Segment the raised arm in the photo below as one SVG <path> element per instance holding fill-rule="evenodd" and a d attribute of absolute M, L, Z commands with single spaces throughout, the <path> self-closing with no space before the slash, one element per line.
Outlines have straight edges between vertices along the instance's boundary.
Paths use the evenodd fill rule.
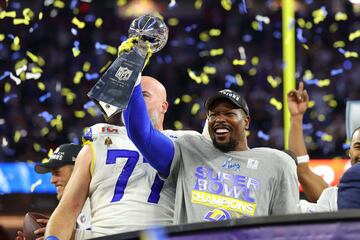
<path fill-rule="evenodd" d="M 309 166 L 308 159 L 309 158 L 304 140 L 302 122 L 303 124 L 303 116 L 307 108 L 309 97 L 306 90 L 304 90 L 304 85 L 302 82 L 299 84 L 299 88 L 288 93 L 288 106 L 290 113 L 289 148 L 292 152 L 293 151 L 298 158 L 298 163 L 297 170 L 298 178 L 302 186 L 304 192 L 307 198 L 312 202 L 316 202 L 319 198 L 323 190 L 328 187 L 327 183 L 319 176 L 312 172 Z"/>
<path fill-rule="evenodd" d="M 78 155 L 73 172 L 66 186 L 63 197 L 61 199 L 59 204 L 51 216 L 47 225 L 46 229 L 45 236 L 54 236 L 60 239 L 71 239 L 76 225 L 76 221 L 79 214 L 85 202 L 87 197 L 91 178 L 90 173 L 90 168 L 92 156 L 92 151 L 90 145 L 85 145 L 82 149 Z"/>
<path fill-rule="evenodd" d="M 165 177 L 169 176 L 171 164 L 174 156 L 174 145 L 172 141 L 159 131 L 153 127 L 148 114 L 142 92 L 141 83 L 135 87 L 127 108 L 124 112 L 124 120 L 128 135 L 147 161 L 159 172 L 161 176 Z"/>

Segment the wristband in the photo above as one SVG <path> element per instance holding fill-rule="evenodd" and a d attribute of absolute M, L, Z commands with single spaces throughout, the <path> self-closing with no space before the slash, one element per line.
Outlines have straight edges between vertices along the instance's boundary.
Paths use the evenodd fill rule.
<path fill-rule="evenodd" d="M 308 163 L 310 159 L 309 156 L 310 155 L 303 155 L 301 156 L 297 156 L 297 160 L 298 164 L 304 163 Z"/>
<path fill-rule="evenodd" d="M 55 236 L 48 236 L 44 239 L 47 240 L 59 240 L 59 238 Z"/>

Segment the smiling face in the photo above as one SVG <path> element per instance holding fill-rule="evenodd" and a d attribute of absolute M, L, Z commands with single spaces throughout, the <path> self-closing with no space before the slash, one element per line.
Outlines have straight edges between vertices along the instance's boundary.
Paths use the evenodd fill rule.
<path fill-rule="evenodd" d="M 349 153 L 349 155 L 351 159 L 351 165 L 353 165 L 359 162 L 360 162 L 360 128 L 359 128 L 353 133 L 352 138 Z"/>
<path fill-rule="evenodd" d="M 52 175 L 51 180 L 50 182 L 56 187 L 57 195 L 57 199 L 60 201 L 63 195 L 63 192 L 69 180 L 73 170 L 73 166 L 71 165 L 66 165 L 61 167 L 52 169 L 51 172 Z"/>
<path fill-rule="evenodd" d="M 233 151 L 240 151 L 248 149 L 245 130 L 249 127 L 250 117 L 245 115 L 243 111 L 234 104 L 228 100 L 224 99 L 219 99 L 214 101 L 209 109 L 208 116 L 208 127 L 209 133 L 215 147 L 219 149 L 224 152 Z"/>

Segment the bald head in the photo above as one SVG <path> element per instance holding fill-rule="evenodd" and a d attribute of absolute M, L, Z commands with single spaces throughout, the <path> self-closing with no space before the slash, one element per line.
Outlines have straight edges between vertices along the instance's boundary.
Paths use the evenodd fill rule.
<path fill-rule="evenodd" d="M 148 76 L 142 76 L 142 91 L 149 115 L 152 122 L 155 128 L 159 130 L 163 130 L 163 125 L 164 117 L 168 107 L 168 104 L 166 100 L 167 96 L 165 87 L 157 80 L 155 78 Z"/>

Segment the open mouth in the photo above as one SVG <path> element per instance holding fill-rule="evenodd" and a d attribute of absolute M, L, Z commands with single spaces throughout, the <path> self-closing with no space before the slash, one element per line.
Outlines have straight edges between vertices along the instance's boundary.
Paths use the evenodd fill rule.
<path fill-rule="evenodd" d="M 214 135 L 219 136 L 225 136 L 230 133 L 230 129 L 229 127 L 221 126 L 217 126 L 219 127 L 214 127 L 213 129 Z"/>

